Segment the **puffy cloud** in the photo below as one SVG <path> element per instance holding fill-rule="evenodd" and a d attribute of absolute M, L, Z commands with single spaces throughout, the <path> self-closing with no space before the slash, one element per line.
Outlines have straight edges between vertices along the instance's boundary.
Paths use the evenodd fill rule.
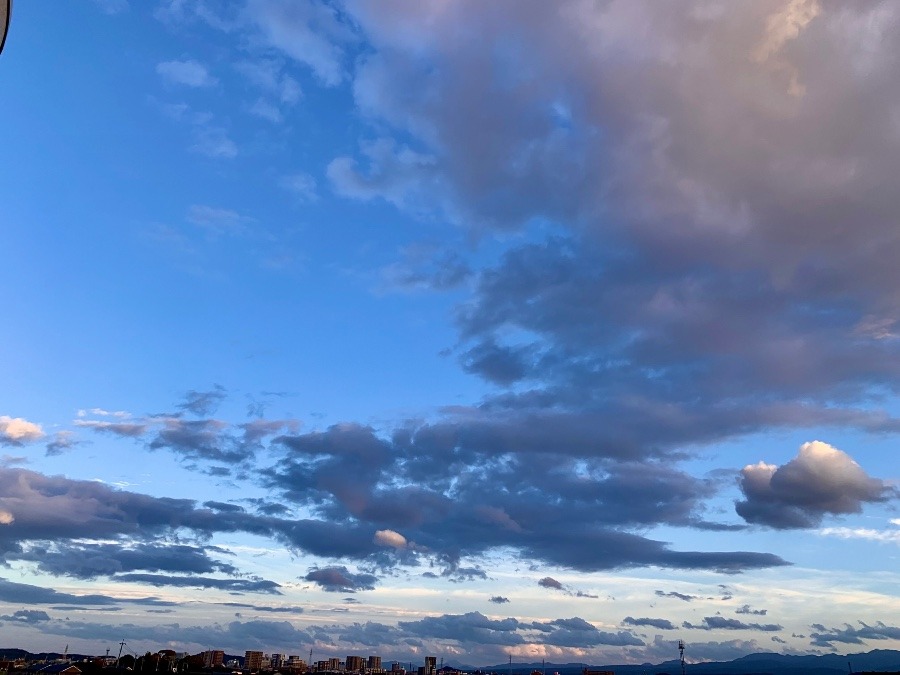
<path fill-rule="evenodd" d="M 563 590 L 564 586 L 561 582 L 551 577 L 544 577 L 538 581 L 538 585 L 547 588 L 557 590 Z"/>
<path fill-rule="evenodd" d="M 884 502 L 897 495 L 884 481 L 871 477 L 846 453 L 823 442 L 814 441 L 802 444 L 797 457 L 780 467 L 761 462 L 755 465 L 748 465 L 742 470 L 740 486 L 746 499 L 736 503 L 736 510 L 746 521 L 782 529 L 816 527 L 828 513 L 836 515 L 861 512 L 864 503 Z"/>
<path fill-rule="evenodd" d="M 314 568 L 303 578 L 318 585 L 324 590 L 328 592 L 353 593 L 359 590 L 373 590 L 378 577 L 365 573 L 351 573 L 345 566 L 333 566 L 335 567 Z"/>
<path fill-rule="evenodd" d="M 769 610 L 763 609 L 754 609 L 745 604 L 734 611 L 737 614 L 754 615 L 761 616 L 765 616 Z"/>
<path fill-rule="evenodd" d="M 39 424 L 34 423 L 22 418 L 12 418 L 3 414 L 0 418 L 0 445 L 19 446 L 39 440 L 44 436 L 44 432 Z"/>
<path fill-rule="evenodd" d="M 407 539 L 402 535 L 392 530 L 378 530 L 375 534 L 374 540 L 377 545 L 401 549 L 407 547 Z"/>
<path fill-rule="evenodd" d="M 49 621 L 50 617 L 45 611 L 39 610 L 19 610 L 10 615 L 0 615 L 0 620 L 9 621 L 19 623 L 31 624 Z"/>

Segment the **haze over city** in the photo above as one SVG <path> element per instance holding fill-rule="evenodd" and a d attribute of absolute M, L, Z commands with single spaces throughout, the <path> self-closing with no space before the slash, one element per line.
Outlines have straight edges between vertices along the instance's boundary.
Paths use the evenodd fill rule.
<path fill-rule="evenodd" d="M 16 1 L 0 65 L 0 287 L 4 303 L 0 334 L 0 627 L 4 647 L 101 654 L 124 639 L 133 651 L 254 650 L 326 658 L 360 654 L 420 663 L 427 654 L 463 662 L 655 663 L 676 658 L 679 638 L 693 661 L 727 660 L 758 651 L 799 655 L 900 648 L 898 461 L 900 352 L 900 3 L 869 0 L 638 1 L 154 0 Z"/>

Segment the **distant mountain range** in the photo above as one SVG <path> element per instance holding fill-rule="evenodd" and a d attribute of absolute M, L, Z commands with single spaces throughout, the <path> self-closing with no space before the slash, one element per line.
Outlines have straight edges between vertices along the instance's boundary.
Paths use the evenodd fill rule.
<path fill-rule="evenodd" d="M 687 663 L 686 670 L 687 675 L 846 675 L 870 671 L 885 672 L 900 672 L 900 650 L 874 650 L 869 652 L 844 655 L 835 654 L 794 656 L 774 653 L 758 653 L 747 655 L 731 661 L 723 662 Z M 558 672 L 562 675 L 579 675 L 586 664 L 545 664 L 537 663 L 525 663 L 501 664 L 478 668 L 482 670 L 514 675 L 528 675 L 533 669 L 550 673 Z M 625 665 L 587 665 L 590 669 L 614 671 L 618 675 L 656 675 L 664 672 L 670 675 L 681 675 L 680 661 L 673 660 L 657 664 Z"/>

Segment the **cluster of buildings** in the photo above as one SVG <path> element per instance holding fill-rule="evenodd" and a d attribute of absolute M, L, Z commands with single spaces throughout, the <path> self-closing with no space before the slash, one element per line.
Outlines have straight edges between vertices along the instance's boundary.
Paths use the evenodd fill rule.
<path fill-rule="evenodd" d="M 414 669 L 411 663 L 408 670 L 399 662 L 392 662 L 387 670 L 383 666 L 381 656 L 375 655 L 364 656 L 356 655 L 348 655 L 345 660 L 335 657 L 324 660 L 312 661 L 308 662 L 296 655 L 287 655 L 278 653 L 266 654 L 261 651 L 247 650 L 245 654 L 242 670 L 257 673 L 263 671 L 283 671 L 363 675 L 380 675 L 386 673 L 394 675 L 437 675 L 436 657 L 431 656 L 425 657 L 425 665 Z M 209 660 L 210 666 L 224 665 L 224 653 L 220 651 L 204 652 L 204 666 Z"/>
<path fill-rule="evenodd" d="M 438 672 L 436 657 L 427 656 L 423 666 L 405 668 L 400 662 L 392 662 L 388 668 L 383 667 L 381 655 L 349 655 L 343 660 L 335 657 L 308 663 L 299 656 L 248 650 L 241 661 L 240 657 L 228 657 L 223 650 L 208 650 L 197 654 L 179 653 L 167 649 L 141 656 L 122 656 L 74 657 L 66 654 L 61 658 L 34 660 L 23 658 L 7 661 L 0 658 L 0 675 L 91 675 L 109 669 L 158 673 L 193 673 L 208 670 L 223 672 L 256 674 L 265 672 L 292 675 L 315 673 L 331 675 L 455 675 L 456 671 L 442 669 Z"/>

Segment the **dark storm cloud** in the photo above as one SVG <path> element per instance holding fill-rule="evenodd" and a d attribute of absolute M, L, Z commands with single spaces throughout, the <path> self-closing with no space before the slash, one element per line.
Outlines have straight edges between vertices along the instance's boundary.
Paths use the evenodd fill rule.
<path fill-rule="evenodd" d="M 870 624 L 859 621 L 859 628 L 850 624 L 845 624 L 843 628 L 827 628 L 821 624 L 814 624 L 810 627 L 814 630 L 809 635 L 812 646 L 834 648 L 834 643 L 845 644 L 864 644 L 868 640 L 900 640 L 900 627 L 888 625 L 881 621 Z"/>
<path fill-rule="evenodd" d="M 741 471 L 740 487 L 746 499 L 736 503 L 736 510 L 746 521 L 780 529 L 816 527 L 826 514 L 844 514 L 861 512 L 864 503 L 883 502 L 898 497 L 897 490 L 881 480 L 871 477 L 847 454 L 822 442 L 814 441 L 801 446 L 798 456 L 780 467 L 762 463 L 747 466 Z"/>
<path fill-rule="evenodd" d="M 268 580 L 256 578 L 230 578 L 226 579 L 197 576 L 177 576 L 157 574 L 132 573 L 128 574 L 118 574 L 111 577 L 112 581 L 146 584 L 158 587 L 166 586 L 200 588 L 210 588 L 224 590 L 232 592 L 250 592 L 276 594 L 280 595 L 280 585 Z"/>
<path fill-rule="evenodd" d="M 212 390 L 204 391 L 189 390 L 185 395 L 183 402 L 177 406 L 182 410 L 193 414 L 197 416 L 206 416 L 213 413 L 227 396 L 225 388 L 219 385 L 215 385 Z"/>
<path fill-rule="evenodd" d="M 650 618 L 635 618 L 628 616 L 622 622 L 623 625 L 639 627 L 650 627 L 662 630 L 673 630 L 677 627 L 672 622 L 666 619 Z"/>
<path fill-rule="evenodd" d="M 655 595 L 659 597 L 669 597 L 676 598 L 683 601 L 688 602 L 698 599 L 700 599 L 700 596 L 685 594 L 673 591 L 666 592 L 661 590 L 656 590 Z"/>
<path fill-rule="evenodd" d="M 703 618 L 703 623 L 698 625 L 692 624 L 688 622 L 683 622 L 682 626 L 689 629 L 712 630 L 750 630 L 768 632 L 775 632 L 783 630 L 783 626 L 774 624 L 745 623 L 736 619 L 732 619 L 719 616 L 709 616 Z"/>
<path fill-rule="evenodd" d="M 336 567 L 314 568 L 303 578 L 318 585 L 324 590 L 328 592 L 352 593 L 361 590 L 373 590 L 378 578 L 373 575 L 364 573 L 351 573 L 345 566 L 334 566 Z"/>

